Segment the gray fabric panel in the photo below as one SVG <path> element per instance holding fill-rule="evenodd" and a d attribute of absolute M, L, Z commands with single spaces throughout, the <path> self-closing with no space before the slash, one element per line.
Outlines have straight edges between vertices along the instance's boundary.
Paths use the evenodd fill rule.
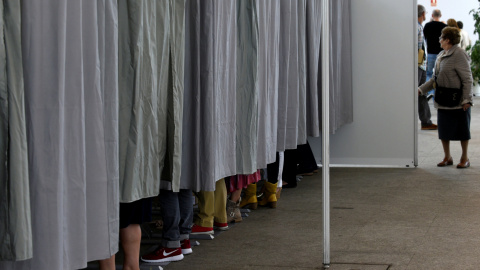
<path fill-rule="evenodd" d="M 107 258 L 118 251 L 119 217 L 119 205 L 118 134 L 118 50 L 116 44 L 118 44 L 117 22 L 117 2 L 110 0 L 86 3 L 82 4 L 82 14 L 97 14 L 91 18 L 82 19 L 83 47 L 83 77 L 85 104 L 85 144 L 87 151 L 86 159 L 87 229 L 87 261 Z M 93 36 L 88 33 L 99 33 Z"/>
<path fill-rule="evenodd" d="M 160 182 L 160 153 L 165 153 L 165 149 L 160 149 L 160 145 L 166 145 L 166 130 L 158 128 L 166 125 L 167 92 L 165 87 L 162 92 L 158 87 L 158 80 L 166 78 L 168 70 L 168 51 L 162 51 L 167 45 L 168 39 L 166 35 L 157 36 L 157 31 L 168 33 L 169 24 L 157 25 L 156 15 L 158 7 L 159 18 L 163 18 L 167 14 L 169 1 L 140 1 L 118 0 L 119 28 L 119 99 L 120 179 L 120 202 L 130 202 L 158 195 Z M 157 71 L 157 66 L 165 68 Z M 163 9 L 156 6 L 164 4 Z M 160 109 L 164 112 L 162 116 Z"/>
<path fill-rule="evenodd" d="M 300 74 L 299 65 L 299 46 L 298 42 L 299 38 L 298 27 L 298 5 L 297 0 L 289 0 L 290 23 L 284 27 L 288 29 L 288 42 L 290 43 L 289 48 L 289 52 L 284 55 L 288 58 L 288 72 L 283 76 L 286 76 L 288 80 L 286 86 L 287 108 L 285 130 L 285 149 L 296 149 L 297 145 L 298 135 L 299 100 L 299 78 Z"/>
<path fill-rule="evenodd" d="M 289 101 L 288 93 L 290 88 L 288 84 L 289 80 L 290 55 L 293 49 L 290 45 L 290 26 L 294 18 L 291 10 L 292 0 L 280 0 L 280 36 L 279 55 L 280 53 L 279 62 L 279 74 L 278 97 L 278 116 L 277 139 L 277 151 L 280 152 L 285 150 L 287 146 L 286 144 L 287 132 L 287 121 Z"/>
<path fill-rule="evenodd" d="M 237 164 L 236 174 L 244 174 L 246 175 L 254 173 L 257 169 L 258 117 L 259 112 L 258 107 L 257 61 L 258 39 L 258 33 L 257 10 L 256 1 L 252 0 L 237 0 L 237 25 L 236 29 L 237 35 L 237 43 L 236 52 L 237 56 L 236 101 L 236 142 Z"/>
<path fill-rule="evenodd" d="M 353 122 L 352 72 L 351 65 L 351 43 L 350 0 L 333 1 L 330 6 L 330 19 L 331 23 L 330 27 L 331 33 L 330 45 L 331 50 L 330 59 L 330 112 L 330 132 L 333 133 L 345 124 Z"/>
<path fill-rule="evenodd" d="M 306 98 L 306 64 L 304 47 L 306 38 L 304 30 L 299 31 L 301 27 L 305 27 L 305 21 L 306 13 L 304 1 L 280 0 L 280 59 L 279 92 L 278 125 L 278 138 L 277 151 L 283 151 L 286 149 L 295 149 L 299 143 L 302 144 L 306 142 L 306 108 L 302 103 Z"/>
<path fill-rule="evenodd" d="M 110 162 L 117 162 L 116 139 L 116 125 L 108 126 L 118 121 L 116 107 L 111 105 L 117 103 L 117 88 L 114 80 L 116 63 L 110 52 L 100 56 L 102 43 L 99 39 L 99 22 L 106 20 L 104 32 L 115 32 L 116 1 L 70 1 L 53 1 L 24 1 L 22 8 L 22 43 L 25 85 L 26 108 L 32 217 L 33 259 L 12 263 L 0 264 L 0 269 L 77 269 L 86 267 L 87 261 L 111 256 L 117 251 L 112 242 L 118 243 L 118 235 L 113 228 L 118 226 L 118 222 L 109 220 L 118 210 L 118 201 L 106 202 L 116 195 L 110 190 L 119 177 Z M 104 41 L 110 50 L 115 52 L 116 40 L 109 39 Z M 106 218 L 97 221 L 101 216 Z M 95 247 L 92 251 L 87 249 Z"/>
<path fill-rule="evenodd" d="M 205 180 L 215 182 L 220 179 L 229 176 L 237 174 L 236 132 L 239 130 L 236 124 L 237 110 L 236 96 L 237 56 L 236 52 L 237 44 L 237 0 L 225 0 L 223 1 L 214 1 L 214 11 L 213 15 L 215 20 L 213 27 L 214 59 L 214 80 L 215 118 L 214 126 L 216 134 L 216 144 L 215 171 L 214 178 Z"/>
<path fill-rule="evenodd" d="M 213 81 L 214 77 L 214 51 L 213 40 L 214 34 L 213 30 L 214 16 L 203 16 L 214 13 L 214 0 L 187 0 L 185 14 L 186 22 L 185 30 L 186 34 L 185 47 L 185 84 L 184 101 L 182 166 L 187 169 L 182 171 L 181 180 L 181 188 L 186 189 L 211 191 L 215 189 L 214 181 L 215 175 L 216 149 L 215 134 L 213 127 L 215 114 Z"/>
<path fill-rule="evenodd" d="M 306 20 L 307 16 L 306 11 L 306 0 L 297 0 L 297 11 L 298 15 L 297 19 L 298 23 L 297 39 L 298 45 L 298 105 L 298 135 L 296 145 L 301 145 L 306 144 L 307 140 L 307 128 L 306 115 L 307 111 L 306 104 L 307 75 L 306 43 Z"/>
<path fill-rule="evenodd" d="M 216 181 L 226 176 L 236 174 L 235 132 L 236 128 L 236 56 L 235 52 L 236 44 L 236 1 L 188 0 L 186 4 L 185 79 L 183 137 L 182 167 L 189 168 L 182 171 L 180 188 L 209 191 L 214 191 Z"/>
<path fill-rule="evenodd" d="M 320 101 L 321 95 L 321 83 L 320 64 L 321 66 L 320 57 L 321 24 L 322 20 L 321 13 L 321 1 L 315 0 L 307 0 L 307 7 L 306 34 L 307 40 L 306 45 L 307 53 L 306 51 L 307 59 L 307 92 L 306 105 L 307 113 L 306 117 L 307 121 L 307 132 L 309 136 L 318 137 L 322 134 L 320 132 L 321 128 L 321 112 L 319 111 L 321 107 Z"/>
<path fill-rule="evenodd" d="M 257 1 L 259 33 L 258 58 L 258 109 L 259 113 L 257 167 L 262 168 L 266 168 L 267 164 L 275 162 L 276 157 L 277 133 L 278 118 L 277 117 L 278 108 L 279 48 L 280 4 L 277 0 L 269 0 L 267 1 Z"/>
<path fill-rule="evenodd" d="M 28 159 L 25 114 L 25 102 L 21 45 L 21 7 L 19 1 L 5 1 L 0 4 L 0 30 L 2 35 L 0 47 L 0 151 L 0 187 L 0 243 L 0 261 L 16 261 L 30 259 L 33 255 L 29 184 L 28 167 Z"/>
<path fill-rule="evenodd" d="M 180 192 L 181 170 L 182 166 L 181 162 L 182 148 L 182 133 L 184 85 L 185 29 L 185 0 L 170 0 L 170 43 L 170 73 L 168 94 L 169 96 L 169 111 L 167 120 L 169 133 L 168 136 L 169 159 L 170 169 L 169 177 L 172 182 L 172 188 L 174 192 Z"/>

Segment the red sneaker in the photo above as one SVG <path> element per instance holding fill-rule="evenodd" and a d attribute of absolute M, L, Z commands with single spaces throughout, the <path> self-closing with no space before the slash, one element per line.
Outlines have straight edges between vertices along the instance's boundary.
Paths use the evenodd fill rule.
<path fill-rule="evenodd" d="M 214 234 L 213 227 L 203 227 L 195 224 L 192 226 L 192 230 L 190 234 L 194 235 L 203 234 Z"/>
<path fill-rule="evenodd" d="M 189 239 L 185 239 L 180 242 L 181 244 L 181 248 L 182 254 L 187 255 L 192 253 L 193 252 L 191 246 L 190 241 Z"/>
<path fill-rule="evenodd" d="M 214 228 L 218 230 L 224 231 L 229 229 L 228 224 L 229 223 L 222 223 L 214 222 Z"/>
<path fill-rule="evenodd" d="M 181 248 L 164 248 L 162 247 L 151 253 L 143 256 L 141 258 L 142 261 L 149 263 L 155 263 L 168 262 L 179 261 L 183 259 L 185 257 L 183 256 Z"/>

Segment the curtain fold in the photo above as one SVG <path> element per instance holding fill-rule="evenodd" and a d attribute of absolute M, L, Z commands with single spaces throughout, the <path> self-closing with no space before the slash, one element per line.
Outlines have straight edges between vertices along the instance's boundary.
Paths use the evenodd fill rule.
<path fill-rule="evenodd" d="M 331 35 L 330 44 L 331 48 L 330 61 L 330 106 L 332 107 L 330 117 L 330 125 L 331 133 L 333 133 L 344 125 L 353 122 L 353 103 L 352 80 L 352 55 L 351 10 L 351 0 L 342 0 L 332 2 L 330 6 L 330 24 Z"/>
<path fill-rule="evenodd" d="M 315 0 L 307 0 L 306 5 L 307 5 L 306 12 L 307 10 L 306 23 L 306 35 L 307 39 L 306 43 L 307 73 L 307 90 L 306 107 L 307 113 L 306 117 L 307 129 L 307 135 L 315 137 L 321 137 L 321 78 L 320 46 L 321 38 L 322 16 L 321 1 Z"/>
<path fill-rule="evenodd" d="M 21 6 L 19 1 L 5 1 L 0 4 L 0 61 L 0 184 L 0 244 L 0 261 L 19 261 L 29 259 L 33 256 L 33 250 L 31 220 L 27 141 L 25 115 L 25 100 L 21 44 Z"/>
<path fill-rule="evenodd" d="M 278 107 L 279 59 L 280 9 L 280 3 L 276 0 L 268 0 L 266 1 L 256 1 L 257 5 L 258 19 L 258 66 L 257 70 L 258 74 L 258 109 L 259 115 L 258 122 L 257 167 L 262 168 L 266 168 L 268 164 L 275 162 L 277 145 Z"/>
<path fill-rule="evenodd" d="M 154 1 L 140 1 L 120 0 L 119 5 L 119 73 L 120 119 L 119 123 L 120 137 L 120 202 L 129 202 L 158 195 L 160 191 L 161 179 L 169 183 L 169 187 L 175 191 L 179 190 L 181 164 L 181 150 L 183 102 L 183 76 L 184 52 L 183 48 L 184 10 L 184 0 Z"/>
<path fill-rule="evenodd" d="M 187 0 L 186 7 L 185 75 L 182 166 L 189 169 L 182 170 L 181 183 L 181 188 L 196 191 L 213 191 L 215 187 L 215 182 L 224 177 L 236 174 L 236 149 L 235 145 L 236 135 L 236 51 L 237 42 L 236 30 L 236 1 L 232 0 L 225 1 L 203 0 Z"/>
<path fill-rule="evenodd" d="M 258 82 L 257 71 L 258 59 L 257 55 L 258 51 L 258 30 L 257 7 L 255 0 L 237 0 L 237 25 L 236 29 L 237 37 L 237 44 L 236 51 L 237 57 L 236 76 L 236 156 L 237 164 L 236 175 L 249 175 L 257 171 L 258 139 L 258 123 L 259 119 L 258 102 Z"/>
<path fill-rule="evenodd" d="M 306 33 L 298 28 L 305 26 L 305 2 L 302 0 L 298 1 L 294 0 L 280 0 L 280 54 L 279 85 L 277 151 L 283 151 L 287 149 L 296 149 L 297 145 L 306 143 L 306 109 L 302 103 L 306 98 L 306 67 L 305 52 L 303 46 L 305 43 Z"/>
<path fill-rule="evenodd" d="M 331 51 L 329 58 L 330 71 L 329 75 L 330 79 L 330 133 L 334 134 L 341 127 L 346 124 L 353 122 L 353 107 L 352 72 L 352 55 L 351 51 L 352 47 L 351 18 L 351 0 L 339 0 L 331 3 L 330 8 L 330 23 L 331 39 L 329 40 Z M 319 69 L 318 89 L 318 93 L 321 93 L 321 65 Z M 322 119 L 321 114 L 321 107 L 322 99 L 320 94 L 318 103 L 320 107 L 318 111 L 319 119 Z M 312 136 L 318 135 L 313 129 Z M 320 54 L 320 63 L 323 61 Z"/>
<path fill-rule="evenodd" d="M 22 1 L 22 42 L 30 180 L 32 224 L 33 258 L 25 261 L 0 263 L 0 269 L 77 269 L 86 267 L 88 261 L 106 258 L 116 253 L 118 244 L 118 130 L 115 125 L 118 121 L 117 70 L 117 49 L 116 30 L 117 26 L 116 1 L 33 1 Z"/>

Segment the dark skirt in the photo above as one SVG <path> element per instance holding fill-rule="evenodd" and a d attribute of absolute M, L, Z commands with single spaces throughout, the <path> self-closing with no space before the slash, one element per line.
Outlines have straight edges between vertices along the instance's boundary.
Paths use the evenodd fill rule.
<path fill-rule="evenodd" d="M 132 224 L 141 224 L 146 222 L 150 222 L 152 219 L 152 198 L 147 198 L 139 200 L 129 203 L 120 203 L 120 229 L 125 228 Z"/>
<path fill-rule="evenodd" d="M 466 112 L 462 109 L 449 110 L 443 109 L 438 109 L 438 114 L 437 118 L 439 139 L 443 140 L 462 141 L 469 140 L 471 139 L 470 130 L 471 112 L 470 107 Z"/>

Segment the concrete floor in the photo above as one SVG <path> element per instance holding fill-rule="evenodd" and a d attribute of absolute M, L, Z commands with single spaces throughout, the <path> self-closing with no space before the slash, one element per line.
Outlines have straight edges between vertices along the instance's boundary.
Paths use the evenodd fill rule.
<path fill-rule="evenodd" d="M 439 169 L 436 165 L 443 157 L 443 151 L 436 131 L 419 131 L 419 167 L 391 169 L 335 168 L 331 170 L 331 270 L 381 270 L 388 269 L 403 270 L 480 269 L 480 133 L 479 110 L 475 106 L 472 112 L 472 138 L 469 151 L 472 167 L 460 171 L 454 166 Z M 187 255 L 183 261 L 168 264 L 163 268 L 168 270 L 185 269 L 323 269 L 322 181 L 320 172 L 314 176 L 304 177 L 296 189 L 283 190 L 277 209 L 260 208 L 252 212 L 249 217 L 226 232 L 216 236 L 214 240 L 200 240 L 200 246 L 193 247 L 193 254 Z M 456 164 L 460 157 L 460 146 L 457 142 L 452 144 L 452 154 Z M 162 269 L 157 266 L 144 265 L 140 269 Z M 142 253 L 152 246 L 142 245 Z M 432 109 L 433 119 L 436 123 L 436 110 Z"/>
<path fill-rule="evenodd" d="M 419 168 L 382 169 L 355 169 L 333 168 L 331 174 L 331 270 L 353 269 L 357 270 L 404 269 L 414 270 L 425 269 L 480 269 L 480 125 L 479 121 L 480 111 L 475 106 L 472 111 L 472 138 L 469 153 L 472 167 L 461 171 L 454 166 L 440 169 L 435 165 L 443 158 L 443 151 L 436 131 L 419 131 Z M 194 252 L 182 261 L 169 264 L 164 268 L 169 270 L 182 269 L 323 269 L 322 194 L 321 173 L 312 176 L 303 178 L 296 189 L 284 190 L 277 209 L 260 208 L 239 224 L 212 240 L 200 240 L 201 245 L 194 248 Z M 461 153 L 459 143 L 452 143 L 452 156 L 457 164 Z M 433 119 L 436 123 L 436 111 L 432 108 Z"/>

